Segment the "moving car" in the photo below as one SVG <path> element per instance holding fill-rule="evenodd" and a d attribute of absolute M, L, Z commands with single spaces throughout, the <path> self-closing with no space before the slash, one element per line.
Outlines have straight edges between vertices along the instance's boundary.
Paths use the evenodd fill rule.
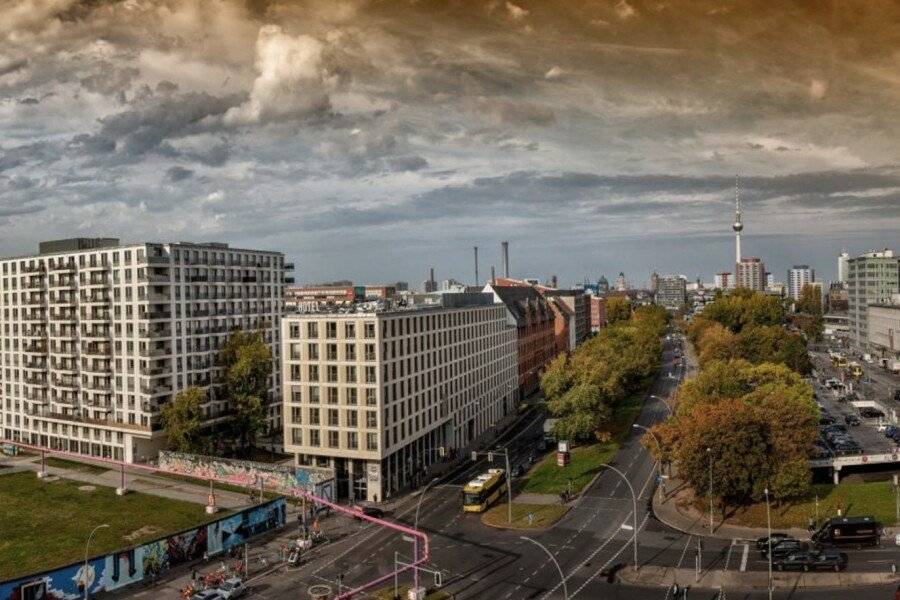
<path fill-rule="evenodd" d="M 774 542 L 771 547 L 771 551 L 773 559 L 785 557 L 791 554 L 801 552 L 805 552 L 808 548 L 808 544 L 794 538 L 784 538 L 776 544 Z M 769 549 L 765 544 L 760 551 L 762 558 L 767 558 Z"/>
<path fill-rule="evenodd" d="M 191 596 L 190 600 L 224 600 L 220 593 L 216 590 L 203 590 L 196 593 Z"/>
<path fill-rule="evenodd" d="M 852 426 L 859 426 L 861 422 L 859 418 L 855 415 L 846 415 L 844 420 L 847 425 Z"/>
<path fill-rule="evenodd" d="M 775 546 L 779 542 L 790 537 L 787 533 L 773 532 L 771 535 L 772 545 Z M 756 540 L 756 548 L 760 551 L 768 545 L 769 537 L 762 537 Z"/>
<path fill-rule="evenodd" d="M 779 571 L 792 570 L 800 570 L 804 571 L 817 570 L 829 570 L 840 571 L 846 569 L 848 562 L 848 558 L 847 554 L 831 550 L 821 550 L 823 551 L 800 552 L 791 554 L 778 560 L 773 560 L 773 568 Z"/>
<path fill-rule="evenodd" d="M 359 505 L 355 505 L 351 507 L 351 511 L 352 510 L 363 515 L 375 518 L 380 518 L 384 516 L 384 511 L 376 507 L 371 506 Z M 355 518 L 359 519 L 361 517 L 357 516 Z"/>
<path fill-rule="evenodd" d="M 879 544 L 882 528 L 880 523 L 871 516 L 861 517 L 839 517 L 833 518 L 823 524 L 821 528 L 813 534 L 812 541 L 818 545 L 827 546 L 854 546 L 860 548 L 864 546 L 875 546 Z"/>
<path fill-rule="evenodd" d="M 238 577 L 233 577 L 224 581 L 216 590 L 224 600 L 230 600 L 238 598 L 242 596 L 246 590 L 243 581 Z"/>

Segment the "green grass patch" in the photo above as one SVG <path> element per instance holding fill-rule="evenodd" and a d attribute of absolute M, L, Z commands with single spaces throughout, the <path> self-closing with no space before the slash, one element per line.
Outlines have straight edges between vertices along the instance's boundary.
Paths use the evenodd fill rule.
<path fill-rule="evenodd" d="M 562 517 L 567 511 L 568 507 L 564 505 L 540 504 L 523 504 L 513 503 L 512 522 L 510 522 L 506 503 L 500 503 L 493 506 L 482 515 L 482 522 L 487 525 L 504 528 L 519 529 L 543 529 L 552 525 Z M 529 523 L 528 514 L 533 515 L 533 519 Z"/>
<path fill-rule="evenodd" d="M 45 466 L 76 471 L 91 474 L 103 474 L 111 469 L 98 465 L 55 457 L 50 456 L 45 459 Z"/>
<path fill-rule="evenodd" d="M 809 519 L 816 519 L 816 494 L 818 494 L 818 509 L 819 521 L 836 516 L 838 507 L 842 507 L 842 514 L 846 516 L 873 516 L 885 526 L 893 526 L 895 518 L 895 493 L 891 482 L 842 483 L 837 485 L 815 485 L 811 494 L 807 497 L 771 506 L 771 519 L 774 530 L 793 527 L 807 528 Z M 739 508 L 732 515 L 730 510 L 727 520 L 727 524 L 766 528 L 766 504 L 762 502 Z"/>
<path fill-rule="evenodd" d="M 91 541 L 90 554 L 95 555 L 153 540 L 222 517 L 206 515 L 203 505 L 132 492 L 122 497 L 116 496 L 114 488 L 97 485 L 91 492 L 78 489 L 85 484 L 64 479 L 49 481 L 38 479 L 32 471 L 0 475 L 0 518 L 3 534 L 0 538 L 0 572 L 4 578 L 14 578 L 83 560 L 85 543 L 92 529 L 99 524 L 110 524 L 109 528 L 98 530 Z"/>
<path fill-rule="evenodd" d="M 602 464 L 610 462 L 617 452 L 621 441 L 630 433 L 631 426 L 643 407 L 645 394 L 641 393 L 623 400 L 614 410 L 608 430 L 609 441 L 576 447 L 571 450 L 569 464 L 560 468 L 556 463 L 556 453 L 554 449 L 537 462 L 522 479 L 521 492 L 528 493 L 559 494 L 565 491 L 571 480 L 571 493 L 577 494 L 587 485 L 600 470 Z"/>

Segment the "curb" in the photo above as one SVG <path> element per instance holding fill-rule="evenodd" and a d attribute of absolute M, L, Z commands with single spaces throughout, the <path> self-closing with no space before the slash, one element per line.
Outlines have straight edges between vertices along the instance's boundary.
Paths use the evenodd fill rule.
<path fill-rule="evenodd" d="M 675 584 L 703 589 L 717 589 L 728 588 L 745 590 L 756 589 L 768 589 L 768 573 L 764 571 L 748 571 L 744 572 L 715 570 L 702 572 L 698 579 L 694 570 L 646 565 L 636 571 L 632 566 L 623 567 L 617 574 L 618 582 L 631 585 L 670 588 Z M 849 573 L 845 572 L 785 573 L 773 573 L 772 580 L 773 588 L 781 590 L 800 588 L 808 589 L 839 588 L 848 588 L 856 586 L 878 586 L 897 583 L 900 579 L 897 575 L 886 572 Z"/>

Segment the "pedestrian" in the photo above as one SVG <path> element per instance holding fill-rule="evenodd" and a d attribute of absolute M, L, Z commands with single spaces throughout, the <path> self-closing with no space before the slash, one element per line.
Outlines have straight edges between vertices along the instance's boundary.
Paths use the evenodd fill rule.
<path fill-rule="evenodd" d="M 196 583 L 198 575 L 197 569 L 193 567 L 191 574 L 191 579 L 192 583 Z"/>

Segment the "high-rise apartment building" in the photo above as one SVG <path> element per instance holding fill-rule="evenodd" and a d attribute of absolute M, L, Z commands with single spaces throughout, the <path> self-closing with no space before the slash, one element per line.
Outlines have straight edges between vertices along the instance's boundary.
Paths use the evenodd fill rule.
<path fill-rule="evenodd" d="M 670 310 L 677 310 L 684 306 L 687 301 L 687 286 L 686 279 L 682 276 L 666 276 L 659 279 L 655 299 L 656 304 L 660 305 Z"/>
<path fill-rule="evenodd" d="M 38 255 L 0 259 L 0 324 L 2 347 L 0 354 L 0 430 L 5 438 L 68 451 L 132 462 L 152 458 L 164 441 L 159 418 L 161 408 L 181 389 L 197 385 L 209 391 L 203 414 L 210 420 L 227 417 L 231 407 L 215 386 L 222 372 L 216 361 L 220 346 L 232 330 L 261 330 L 273 353 L 275 372 L 271 382 L 273 397 L 280 397 L 280 320 L 285 269 L 292 269 L 280 253 L 230 248 L 226 244 L 154 243 L 121 244 L 109 238 L 64 240 L 42 243 Z M 280 428 L 280 403 L 269 405 L 271 424 Z"/>
<path fill-rule="evenodd" d="M 714 288 L 724 290 L 733 287 L 733 280 L 732 273 L 728 272 L 724 272 L 714 275 Z"/>
<path fill-rule="evenodd" d="M 757 291 L 765 291 L 767 279 L 765 265 L 760 258 L 752 257 L 742 257 L 740 262 L 736 263 L 735 272 L 735 287 L 746 288 Z"/>
<path fill-rule="evenodd" d="M 856 346 L 862 349 L 866 344 L 868 333 L 868 306 L 874 304 L 888 304 L 892 296 L 900 291 L 900 259 L 894 256 L 893 251 L 886 249 L 882 251 L 872 251 L 850 259 L 848 263 L 847 285 L 848 295 L 848 312 L 850 320 L 850 337 Z"/>
<path fill-rule="evenodd" d="M 286 315 L 283 320 L 284 389 L 284 443 L 286 451 L 295 454 L 297 463 L 334 467 L 340 494 L 376 502 L 417 480 L 427 466 L 440 460 L 439 450 L 464 449 L 505 416 L 515 413 L 517 394 L 517 329 L 507 321 L 506 309 L 486 293 L 446 293 L 432 298 L 433 304 L 367 306 L 359 312 L 327 312 Z"/>
<path fill-rule="evenodd" d="M 802 291 L 805 286 L 815 282 L 815 270 L 806 265 L 795 265 L 787 271 L 788 291 L 788 295 L 792 300 L 797 301 L 800 299 Z"/>
<path fill-rule="evenodd" d="M 844 250 L 838 257 L 837 262 L 837 281 L 840 283 L 846 283 L 848 277 L 849 261 L 850 257 L 848 252 Z"/>

